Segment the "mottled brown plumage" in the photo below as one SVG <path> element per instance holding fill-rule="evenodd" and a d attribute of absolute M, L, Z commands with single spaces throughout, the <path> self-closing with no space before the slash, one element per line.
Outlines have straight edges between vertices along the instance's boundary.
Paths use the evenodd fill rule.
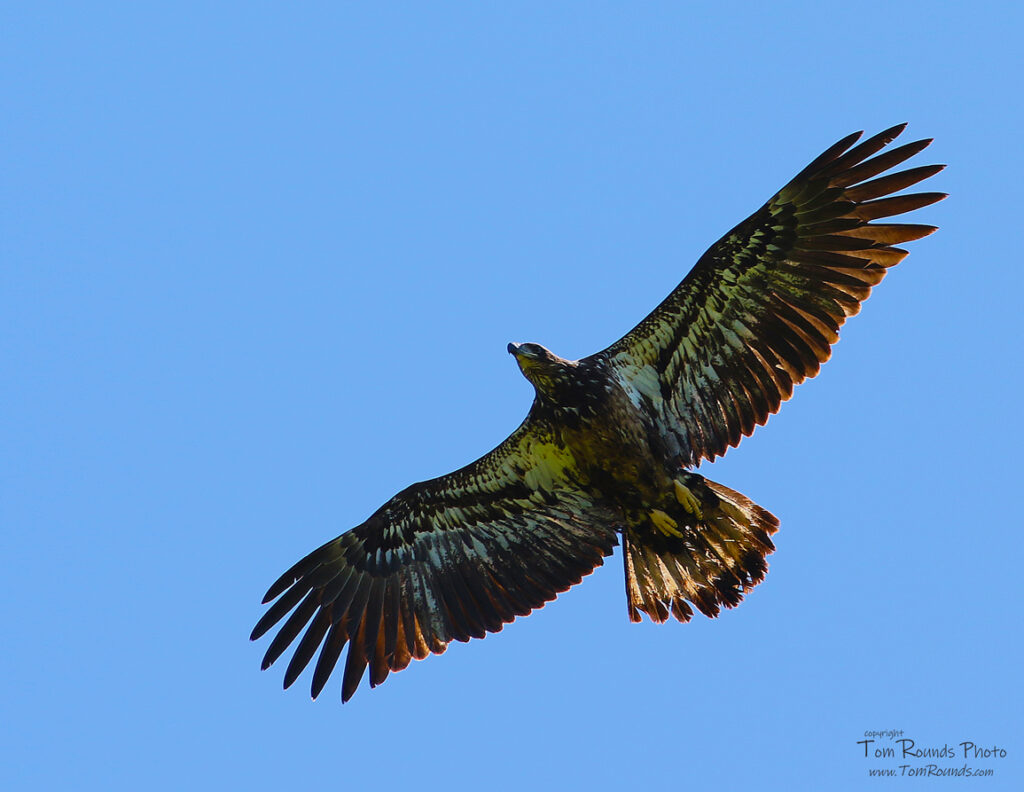
<path fill-rule="evenodd" d="M 312 677 L 312 696 L 318 696 L 348 645 L 342 678 L 342 700 L 350 698 L 369 666 L 371 687 L 416 659 L 444 652 L 450 641 L 481 637 L 554 598 L 602 563 L 622 534 L 629 618 L 689 621 L 695 607 L 710 618 L 735 604 L 764 577 L 778 520 L 742 495 L 686 469 L 724 453 L 761 424 L 828 358 L 841 326 L 906 251 L 894 246 L 934 232 L 934 226 L 872 222 L 926 206 L 946 196 L 937 192 L 887 197 L 938 172 L 942 166 L 919 167 L 876 178 L 926 147 L 928 140 L 882 151 L 904 129 L 902 124 L 855 145 L 859 132 L 830 147 L 761 208 L 711 247 L 677 288 L 633 330 L 602 353 L 570 362 L 533 343 L 508 345 L 537 394 L 525 422 L 499 447 L 462 470 L 405 488 L 361 524 L 314 551 L 282 575 L 263 600 L 271 605 L 252 633 L 254 641 L 285 619 L 265 654 L 266 669 L 302 634 L 284 675 L 287 688 L 318 654 Z"/>

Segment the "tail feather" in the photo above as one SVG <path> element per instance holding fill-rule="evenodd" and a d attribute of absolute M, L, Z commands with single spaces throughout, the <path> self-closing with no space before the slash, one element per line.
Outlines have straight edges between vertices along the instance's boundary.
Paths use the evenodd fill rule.
<path fill-rule="evenodd" d="M 631 529 L 624 532 L 625 577 L 630 621 L 639 622 L 645 612 L 654 622 L 663 623 L 671 615 L 681 622 L 689 621 L 693 613 L 691 604 L 710 618 L 717 616 L 722 607 L 734 608 L 747 592 L 763 580 L 767 570 L 766 556 L 776 549 L 770 537 L 778 530 L 779 520 L 741 494 L 697 475 L 689 474 L 687 484 L 703 504 L 701 519 L 680 538 Z"/>

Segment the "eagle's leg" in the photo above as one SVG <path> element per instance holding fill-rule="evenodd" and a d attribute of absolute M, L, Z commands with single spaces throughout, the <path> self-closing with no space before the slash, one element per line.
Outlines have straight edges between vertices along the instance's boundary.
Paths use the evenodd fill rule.
<path fill-rule="evenodd" d="M 664 504 L 666 509 L 651 509 L 648 514 L 652 526 L 665 537 L 686 538 L 685 530 L 697 526 L 704 516 L 701 500 L 691 487 L 696 488 L 706 498 L 711 497 L 710 504 L 714 505 L 716 498 L 703 486 L 704 478 L 695 474 L 684 473 L 681 477 L 672 479 L 672 488 L 673 494 L 668 497 L 672 500 Z M 682 512 L 677 508 L 682 505 Z"/>
<path fill-rule="evenodd" d="M 687 512 L 698 520 L 703 519 L 703 513 L 698 499 L 691 489 L 678 479 L 673 480 L 676 500 Z"/>
<path fill-rule="evenodd" d="M 665 511 L 658 509 L 654 509 L 649 512 L 650 520 L 653 526 L 664 535 L 680 538 L 684 538 L 685 535 L 679 530 L 677 521 L 670 516 Z"/>

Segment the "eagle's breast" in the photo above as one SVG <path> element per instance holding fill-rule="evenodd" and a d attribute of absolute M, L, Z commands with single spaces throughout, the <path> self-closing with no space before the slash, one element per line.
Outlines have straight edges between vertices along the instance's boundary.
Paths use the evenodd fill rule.
<path fill-rule="evenodd" d="M 574 462 L 578 474 L 574 483 L 590 488 L 605 496 L 614 496 L 624 489 L 645 489 L 658 475 L 657 471 L 661 466 L 661 455 L 652 446 L 648 421 L 610 372 L 602 358 L 582 362 L 575 370 L 571 388 L 567 389 L 565 401 L 554 410 L 560 443 L 565 452 Z"/>

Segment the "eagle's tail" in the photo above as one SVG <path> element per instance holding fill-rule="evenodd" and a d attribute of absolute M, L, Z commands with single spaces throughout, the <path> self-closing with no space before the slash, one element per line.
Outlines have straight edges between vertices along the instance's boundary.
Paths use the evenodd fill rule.
<path fill-rule="evenodd" d="M 667 520 L 669 531 L 628 528 L 623 535 L 627 597 L 630 621 L 641 622 L 641 610 L 657 623 L 665 622 L 670 614 L 683 623 L 693 615 L 690 603 L 710 618 L 717 616 L 722 606 L 734 607 L 741 601 L 743 594 L 763 580 L 767 570 L 766 556 L 775 549 L 770 537 L 777 531 L 779 520 L 741 494 L 696 474 L 688 473 L 681 476 L 682 491 L 680 503 L 689 500 L 689 492 L 696 503 L 685 506 L 678 522 L 665 512 L 657 511 L 658 519 Z"/>

